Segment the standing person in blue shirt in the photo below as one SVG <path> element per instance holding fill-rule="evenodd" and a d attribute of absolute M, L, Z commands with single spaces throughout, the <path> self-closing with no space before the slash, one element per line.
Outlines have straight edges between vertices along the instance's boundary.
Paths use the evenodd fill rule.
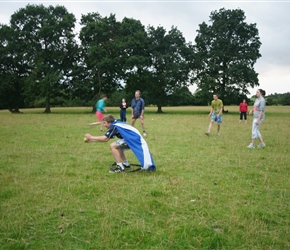
<path fill-rule="evenodd" d="M 136 90 L 135 93 L 135 98 L 133 98 L 131 103 L 132 113 L 132 124 L 130 125 L 134 126 L 135 122 L 138 118 L 140 118 L 140 122 L 142 127 L 143 132 L 143 136 L 146 136 L 144 121 L 144 116 L 145 104 L 144 100 L 139 96 L 141 96 L 141 92 L 138 90 Z"/>
<path fill-rule="evenodd" d="M 263 148 L 266 146 L 264 142 L 261 134 L 259 129 L 261 125 L 265 118 L 265 112 L 266 102 L 264 98 L 265 94 L 266 94 L 265 90 L 261 89 L 258 89 L 256 92 L 257 99 L 255 100 L 254 107 L 250 112 L 250 114 L 254 113 L 254 116 L 252 126 L 252 139 L 251 143 L 246 147 L 249 148 L 255 148 L 255 140 L 258 139 L 260 143 L 258 146 L 258 148 Z"/>
<path fill-rule="evenodd" d="M 98 122 L 101 122 L 100 129 L 102 132 L 103 130 L 103 121 L 102 123 L 104 116 L 104 112 L 106 112 L 105 105 L 106 107 L 105 101 L 107 100 L 107 96 L 104 94 L 102 94 L 101 97 L 96 104 L 96 117 Z"/>

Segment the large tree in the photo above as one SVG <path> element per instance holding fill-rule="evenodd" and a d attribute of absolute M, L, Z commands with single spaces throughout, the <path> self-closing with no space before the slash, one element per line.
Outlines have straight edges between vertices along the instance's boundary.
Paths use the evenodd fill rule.
<path fill-rule="evenodd" d="M 17 34 L 17 44 L 23 48 L 21 55 L 26 64 L 29 75 L 26 79 L 25 98 L 28 105 L 38 99 L 43 99 L 45 103 L 45 112 L 50 113 L 51 100 L 58 96 L 64 95 L 66 89 L 69 81 L 69 75 L 72 71 L 73 65 L 76 64 L 77 48 L 73 31 L 76 19 L 73 14 L 68 13 L 65 7 L 61 6 L 52 7 L 54 6 L 45 7 L 42 5 L 28 5 L 12 15 L 10 22 L 11 29 Z"/>
<path fill-rule="evenodd" d="M 226 104 L 235 103 L 236 99 L 249 94 L 248 88 L 251 87 L 259 86 L 258 75 L 254 69 L 254 65 L 260 56 L 259 49 L 261 44 L 256 24 L 247 24 L 245 21 L 245 14 L 241 9 L 231 10 L 219 9 L 221 10 L 211 12 L 210 18 L 211 26 L 204 22 L 200 25 L 197 36 L 195 40 L 196 44 L 195 46 L 197 61 L 195 75 L 195 79 L 199 90 L 208 94 L 209 100 L 213 93 L 218 93 Z"/>
<path fill-rule="evenodd" d="M 28 75 L 27 61 L 23 58 L 24 50 L 23 46 L 17 42 L 18 40 L 18 33 L 13 30 L 10 26 L 6 25 L 1 25 L 0 28 L 0 83 L 0 109 L 7 108 L 13 113 L 20 113 L 20 107 L 23 107 L 24 103 L 24 84 L 25 80 Z"/>
<path fill-rule="evenodd" d="M 123 71 L 122 75 L 124 82 L 126 92 L 131 94 L 129 98 L 133 98 L 134 93 L 137 89 L 143 91 L 146 87 L 146 80 L 148 76 L 148 69 L 150 66 L 150 54 L 148 50 L 148 46 L 149 42 L 147 34 L 145 28 L 140 21 L 133 19 L 125 18 L 122 20 L 121 35 L 121 48 L 120 52 L 124 63 L 123 63 L 122 67 Z"/>
<path fill-rule="evenodd" d="M 79 36 L 82 44 L 83 66 L 86 73 L 86 81 L 85 85 L 89 87 L 92 97 L 99 97 L 100 93 L 105 93 L 109 96 L 117 90 L 123 89 L 125 85 L 130 88 L 130 82 L 136 74 L 140 75 L 140 71 L 144 68 L 144 65 L 148 65 L 149 57 L 146 48 L 147 35 L 144 27 L 140 21 L 130 18 L 125 18 L 120 22 L 116 20 L 115 15 L 111 15 L 108 17 L 103 17 L 96 13 L 91 13 L 82 16 L 81 22 L 82 28 Z"/>
<path fill-rule="evenodd" d="M 83 15 L 81 19 L 81 24 L 82 26 L 79 37 L 81 41 L 82 49 L 82 64 L 83 68 L 86 73 L 86 80 L 85 85 L 91 90 L 91 99 L 98 98 L 102 92 L 108 95 L 118 89 L 120 82 L 120 77 L 122 69 L 119 45 L 119 34 L 121 25 L 112 14 L 108 17 L 103 17 L 98 13 L 88 13 L 87 15 Z"/>
<path fill-rule="evenodd" d="M 191 49 L 190 44 L 187 44 L 185 39 L 180 31 L 176 27 L 172 27 L 168 32 L 162 27 L 155 28 L 151 26 L 148 26 L 148 34 L 149 44 L 148 49 L 150 56 L 150 66 L 147 71 L 148 73 L 147 81 L 145 89 L 145 93 L 152 104 L 156 104 L 158 108 L 157 112 L 162 112 L 162 106 L 167 105 L 168 97 L 173 94 L 176 90 L 189 85 L 189 75 L 191 71 L 190 61 L 192 57 L 193 50 Z"/>

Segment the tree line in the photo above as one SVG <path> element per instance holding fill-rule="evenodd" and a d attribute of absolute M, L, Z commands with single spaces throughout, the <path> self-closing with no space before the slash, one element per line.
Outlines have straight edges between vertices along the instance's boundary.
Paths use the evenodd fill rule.
<path fill-rule="evenodd" d="M 0 24 L 0 109 L 8 109 L 12 112 L 19 112 L 21 108 L 36 107 L 44 107 L 44 112 L 50 113 L 53 106 L 93 106 L 102 93 L 107 94 L 111 103 L 120 102 L 122 97 L 130 99 L 138 88 L 146 100 L 146 104 L 156 105 L 158 112 L 162 112 L 162 107 L 170 105 L 206 105 L 211 101 L 213 93 L 218 93 L 226 105 L 237 104 L 249 94 L 248 89 L 259 86 L 258 75 L 254 69 L 254 65 L 261 55 L 259 51 L 261 44 L 256 24 L 249 24 L 245 22 L 245 13 L 241 9 L 227 10 L 223 8 L 210 14 L 210 25 L 204 22 L 199 25 L 194 43 L 186 41 L 182 33 L 174 26 L 168 31 L 161 26 L 155 27 L 150 25 L 146 27 L 138 20 L 126 17 L 121 21 L 117 21 L 114 14 L 104 17 L 97 13 L 89 13 L 81 16 L 79 34 L 74 33 L 76 21 L 74 14 L 68 12 L 64 6 L 53 6 L 45 7 L 41 4 L 27 6 L 18 10 L 11 16 L 9 24 Z M 196 85 L 197 89 L 193 95 L 189 90 L 190 85 Z"/>

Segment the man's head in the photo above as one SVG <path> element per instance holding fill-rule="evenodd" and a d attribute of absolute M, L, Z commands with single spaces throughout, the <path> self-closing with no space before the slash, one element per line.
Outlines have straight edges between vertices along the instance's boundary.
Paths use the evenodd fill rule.
<path fill-rule="evenodd" d="M 216 102 L 218 99 L 218 94 L 213 94 L 213 98 Z"/>
<path fill-rule="evenodd" d="M 112 123 L 116 120 L 115 119 L 113 115 L 106 115 L 108 116 L 104 116 L 103 120 L 102 118 L 104 126 L 105 126 L 108 130 L 111 124 Z"/>
<path fill-rule="evenodd" d="M 136 90 L 135 93 L 135 98 L 138 99 L 140 98 L 141 94 L 142 93 L 138 90 Z"/>

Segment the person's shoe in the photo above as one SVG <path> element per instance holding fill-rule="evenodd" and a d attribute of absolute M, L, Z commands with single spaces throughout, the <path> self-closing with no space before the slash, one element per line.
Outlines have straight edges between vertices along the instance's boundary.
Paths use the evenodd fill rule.
<path fill-rule="evenodd" d="M 265 143 L 260 143 L 258 146 L 258 148 L 265 148 L 266 144 L 265 146 Z"/>
<path fill-rule="evenodd" d="M 246 147 L 249 148 L 255 148 L 255 145 L 252 143 L 251 143 Z"/>
<path fill-rule="evenodd" d="M 147 136 L 146 132 L 143 132 L 143 136 L 146 137 Z"/>
<path fill-rule="evenodd" d="M 217 133 L 218 136 L 220 136 L 220 133 Z"/>
<path fill-rule="evenodd" d="M 205 132 L 205 135 L 209 136 L 211 134 L 209 132 Z"/>
<path fill-rule="evenodd" d="M 130 164 L 128 163 L 129 164 L 123 163 L 123 166 L 126 168 L 130 168 Z"/>
<path fill-rule="evenodd" d="M 118 165 L 117 166 L 115 170 L 110 170 L 109 173 L 119 173 L 124 172 L 124 168 L 123 170 L 122 167 Z"/>

